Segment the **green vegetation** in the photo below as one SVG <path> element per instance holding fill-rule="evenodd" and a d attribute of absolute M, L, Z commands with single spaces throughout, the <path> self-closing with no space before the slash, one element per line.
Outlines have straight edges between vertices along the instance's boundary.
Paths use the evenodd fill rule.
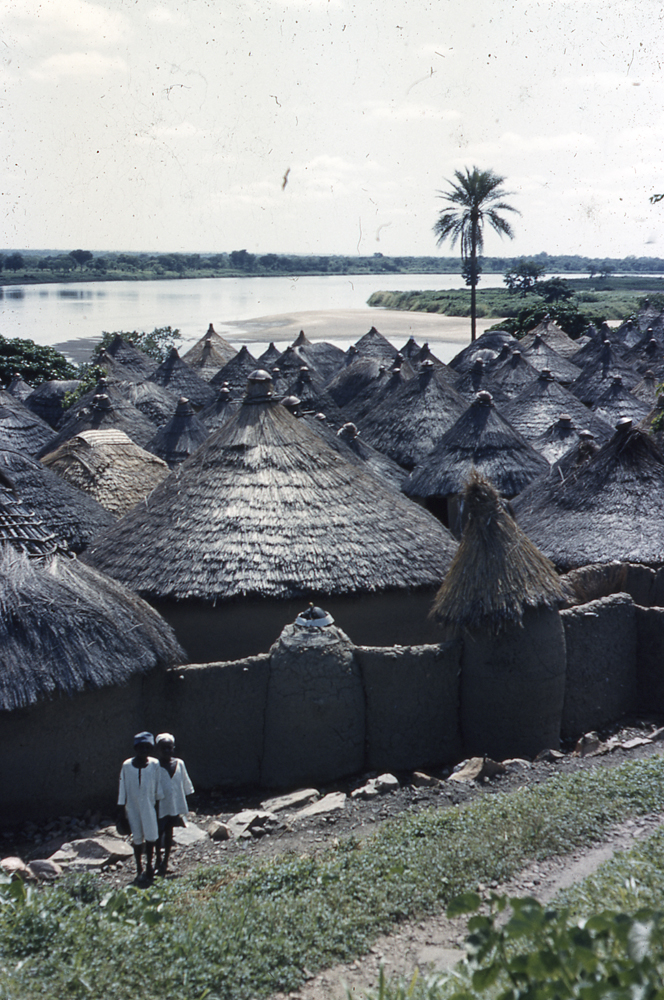
<path fill-rule="evenodd" d="M 403 919 L 442 910 L 455 896 L 473 890 L 477 883 L 506 879 L 529 859 L 550 856 L 596 840 L 613 821 L 664 807 L 664 757 L 655 757 L 645 761 L 578 773 L 508 795 L 489 795 L 466 806 L 403 816 L 385 825 L 363 843 L 349 839 L 314 856 L 286 855 L 271 861 L 233 861 L 176 883 L 161 883 L 144 892 L 132 888 L 104 896 L 101 883 L 89 875 L 36 891 L 0 886 L 0 995 L 6 1000 L 29 1000 L 45 996 L 93 997 L 108 1000 L 194 1000 L 205 996 L 222 1000 L 247 1000 L 300 986 L 307 973 L 365 952 L 377 935 Z"/>
<path fill-rule="evenodd" d="M 72 364 L 59 352 L 53 348 L 37 345 L 33 341 L 19 338 L 6 339 L 0 335 L 0 383 L 8 384 L 16 373 L 20 374 L 26 383 L 34 387 L 48 380 L 58 380 L 77 379 L 79 367 Z"/>

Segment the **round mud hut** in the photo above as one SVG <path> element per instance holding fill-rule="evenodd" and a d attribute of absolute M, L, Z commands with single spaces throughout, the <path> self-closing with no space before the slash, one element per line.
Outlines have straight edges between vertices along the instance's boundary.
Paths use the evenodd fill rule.
<path fill-rule="evenodd" d="M 461 729 L 466 755 L 487 755 L 498 761 L 514 756 L 533 757 L 542 749 L 558 747 L 564 698 L 566 662 L 564 629 L 558 609 L 566 597 L 554 567 L 526 536 L 506 510 L 495 488 L 479 475 L 474 473 L 464 495 L 467 519 L 461 543 L 447 575 L 435 599 L 431 614 L 449 634 L 462 639 L 461 682 Z"/>
<path fill-rule="evenodd" d="M 96 541 L 86 560 L 139 592 L 164 614 L 193 658 L 202 661 L 236 658 L 267 650 L 283 627 L 299 611 L 303 597 L 325 605 L 356 642 L 384 645 L 427 641 L 426 608 L 457 547 L 449 532 L 430 514 L 356 466 L 347 463 L 301 420 L 292 416 L 271 394 L 272 382 L 267 372 L 255 371 L 240 411 L 169 476 L 147 499 Z"/>

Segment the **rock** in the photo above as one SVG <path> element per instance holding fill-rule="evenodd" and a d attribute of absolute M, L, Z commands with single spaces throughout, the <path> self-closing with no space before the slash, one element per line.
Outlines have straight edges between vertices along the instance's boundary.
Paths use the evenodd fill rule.
<path fill-rule="evenodd" d="M 284 826 L 277 816 L 269 812 L 253 810 L 244 810 L 231 817 L 227 824 L 233 836 L 238 839 L 246 834 L 250 836 L 261 836 Z"/>
<path fill-rule="evenodd" d="M 539 752 L 534 759 L 535 761 L 556 762 L 561 759 L 564 758 L 565 754 L 557 749 L 548 748 Z"/>
<path fill-rule="evenodd" d="M 491 778 L 497 775 L 506 773 L 506 767 L 501 763 L 494 761 L 489 758 L 477 757 L 473 757 L 466 761 L 461 769 L 452 773 L 448 780 L 463 783 L 482 780 L 484 778 Z"/>
<path fill-rule="evenodd" d="M 376 784 L 376 779 L 372 779 L 364 785 L 351 791 L 351 798 L 354 799 L 362 798 L 368 800 L 377 797 L 380 793 Z"/>
<path fill-rule="evenodd" d="M 31 861 L 28 866 L 33 875 L 41 881 L 51 881 L 58 877 L 62 872 L 61 866 L 55 862 L 46 859 Z"/>
<path fill-rule="evenodd" d="M 11 877 L 20 878 L 25 881 L 33 881 L 37 878 L 30 870 L 28 866 L 19 857 L 11 856 L 0 860 L 0 867 L 5 874 Z"/>
<path fill-rule="evenodd" d="M 216 841 L 223 841 L 232 839 L 233 834 L 229 825 L 219 821 L 214 821 L 207 827 L 210 838 Z"/>
<path fill-rule="evenodd" d="M 398 779 L 393 775 L 389 773 L 386 773 L 378 776 L 375 780 L 376 787 L 380 793 L 386 793 L 386 792 L 398 790 L 400 786 Z"/>
<path fill-rule="evenodd" d="M 189 846 L 193 844 L 207 839 L 207 833 L 194 823 L 189 822 L 185 827 L 175 827 L 173 831 L 173 837 L 174 843 L 180 846 Z"/>
<path fill-rule="evenodd" d="M 523 758 L 510 758 L 502 761 L 502 764 L 506 767 L 518 767 L 522 769 L 528 769 L 531 765 L 530 761 Z"/>
<path fill-rule="evenodd" d="M 664 740 L 664 727 L 654 730 L 650 735 L 650 740 L 654 742 Z"/>
<path fill-rule="evenodd" d="M 590 732 L 581 736 L 577 742 L 574 753 L 578 756 L 584 757 L 597 752 L 600 747 L 600 741 L 596 732 Z"/>
<path fill-rule="evenodd" d="M 642 737 L 636 737 L 619 744 L 622 749 L 629 750 L 641 746 L 647 745 L 653 742 L 652 737 L 648 738 Z"/>
<path fill-rule="evenodd" d="M 344 792 L 336 792 L 326 795 L 318 801 L 300 810 L 295 814 L 296 818 L 308 817 L 330 812 L 342 810 L 345 806 L 347 798 Z"/>
<path fill-rule="evenodd" d="M 123 861 L 133 857 L 133 846 L 118 838 L 101 836 L 93 838 L 86 838 L 63 843 L 60 849 L 50 856 L 49 860 L 72 870 L 92 870 L 101 868 L 116 861 Z"/>
<path fill-rule="evenodd" d="M 292 810 L 309 805 L 314 802 L 319 800 L 321 794 L 314 788 L 304 788 L 285 795 L 272 798 L 266 800 L 261 803 L 262 809 L 271 813 L 276 813 L 287 810 Z"/>
<path fill-rule="evenodd" d="M 440 784 L 439 779 L 424 772 L 414 771 L 411 780 L 413 787 L 435 787 Z"/>

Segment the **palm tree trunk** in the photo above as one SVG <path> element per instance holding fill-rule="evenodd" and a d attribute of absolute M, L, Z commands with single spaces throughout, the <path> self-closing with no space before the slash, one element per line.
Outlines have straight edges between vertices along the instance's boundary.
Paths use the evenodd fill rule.
<path fill-rule="evenodd" d="M 471 287 L 471 342 L 474 342 L 476 338 L 476 280 L 474 277 Z"/>
<path fill-rule="evenodd" d="M 476 337 L 476 289 L 478 277 L 477 272 L 477 250 L 478 234 L 477 230 L 478 222 L 476 218 L 471 215 L 471 275 L 472 279 L 471 286 L 471 343 L 475 341 Z"/>

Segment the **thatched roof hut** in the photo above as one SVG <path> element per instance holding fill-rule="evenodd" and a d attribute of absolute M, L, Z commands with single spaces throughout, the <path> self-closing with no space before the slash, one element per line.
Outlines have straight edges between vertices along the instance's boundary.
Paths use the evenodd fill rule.
<path fill-rule="evenodd" d="M 552 349 L 561 357 L 569 360 L 579 349 L 579 343 L 573 339 L 548 316 L 531 330 L 520 340 L 521 348 L 525 352 L 530 348 L 536 338 L 540 337 L 548 347 Z"/>
<path fill-rule="evenodd" d="M 80 552 L 102 531 L 114 523 L 115 518 L 95 500 L 63 480 L 49 469 L 25 455 L 10 451 L 0 451 L 0 472 L 11 482 L 26 505 L 39 516 L 50 532 L 67 543 L 68 548 L 74 552 Z"/>
<path fill-rule="evenodd" d="M 101 375 L 97 381 L 95 386 L 86 393 L 78 398 L 72 406 L 65 410 L 58 425 L 58 431 L 68 422 L 76 411 L 91 407 L 96 396 L 106 396 L 115 408 L 124 409 L 127 403 L 128 396 L 122 387 L 133 384 L 127 381 L 120 383 L 116 380 Z"/>
<path fill-rule="evenodd" d="M 373 359 L 388 365 L 392 362 L 398 353 L 395 347 L 373 326 L 370 330 L 364 335 L 353 345 L 356 352 L 362 357 Z"/>
<path fill-rule="evenodd" d="M 409 360 L 415 358 L 419 353 L 421 349 L 421 345 L 418 344 L 412 336 L 401 349 L 399 353 L 405 358 Z"/>
<path fill-rule="evenodd" d="M 154 435 L 156 426 L 126 400 L 116 399 L 112 402 L 106 394 L 100 394 L 93 397 L 92 403 L 88 406 L 75 404 L 71 408 L 71 414 L 58 432 L 45 447 L 40 450 L 38 457 L 55 450 L 66 441 L 84 431 L 118 429 L 124 431 L 139 447 L 145 447 Z"/>
<path fill-rule="evenodd" d="M 498 356 L 505 345 L 509 345 L 513 349 L 519 349 L 519 341 L 505 331 L 487 331 L 456 355 L 450 362 L 450 366 L 460 375 L 464 374 L 473 363 L 477 356 L 488 362 L 494 360 Z"/>
<path fill-rule="evenodd" d="M 202 378 L 206 381 L 210 381 L 215 374 L 237 354 L 237 350 L 214 330 L 213 324 L 210 323 L 206 334 L 198 341 L 183 355 L 182 360 Z"/>
<path fill-rule="evenodd" d="M 104 430 L 82 432 L 64 443 L 54 452 L 43 457 L 42 464 L 54 472 L 66 482 L 92 497 L 116 518 L 120 518 L 139 502 L 143 500 L 169 473 L 168 467 L 163 460 L 136 445 L 126 434 L 118 430 Z"/>
<path fill-rule="evenodd" d="M 532 441 L 532 447 L 552 465 L 560 459 L 580 441 L 580 434 L 569 414 L 561 413 L 558 419 L 551 424 L 541 435 Z"/>
<path fill-rule="evenodd" d="M 302 359 L 302 363 L 314 370 L 320 376 L 324 383 L 329 382 L 344 364 L 345 354 L 339 347 L 326 341 L 314 342 L 309 341 L 302 329 L 299 335 L 292 345 Z M 275 364 L 280 365 L 279 360 Z"/>
<path fill-rule="evenodd" d="M 53 428 L 57 428 L 64 412 L 63 401 L 67 394 L 74 391 L 80 384 L 80 380 L 51 380 L 43 383 L 35 389 L 24 401 L 28 408 Z"/>
<path fill-rule="evenodd" d="M 568 414 L 578 428 L 589 428 L 600 442 L 608 439 L 611 435 L 611 427 L 595 415 L 586 407 L 568 390 L 557 383 L 550 372 L 543 371 L 535 381 L 524 389 L 522 393 L 503 407 L 503 413 L 506 418 L 531 444 L 542 435 L 552 423 L 557 420 L 561 412 Z"/>
<path fill-rule="evenodd" d="M 22 402 L 33 392 L 33 388 L 25 382 L 19 373 L 15 373 L 6 389 L 6 390 L 10 395 Z"/>
<path fill-rule="evenodd" d="M 216 399 L 210 404 L 198 413 L 198 418 L 207 428 L 211 432 L 220 428 L 226 421 L 231 416 L 238 410 L 241 405 L 241 401 L 232 398 L 230 388 L 226 385 L 222 385 L 219 389 Z"/>
<path fill-rule="evenodd" d="M 242 409 L 214 434 L 140 505 L 98 539 L 85 559 L 152 599 L 224 601 L 243 596 L 287 598 L 309 594 L 330 595 L 430 587 L 445 572 L 456 546 L 452 538 L 432 516 L 355 466 L 348 464 L 313 431 L 274 400 L 268 373 L 254 372 Z"/>
<path fill-rule="evenodd" d="M 109 365 L 111 369 L 111 373 L 119 378 L 134 381 L 142 381 L 157 369 L 157 361 L 122 338 L 118 333 L 109 345 L 98 353 L 98 358 L 97 362 L 105 367 Z"/>
<path fill-rule="evenodd" d="M 384 481 L 393 489 L 400 490 L 407 476 L 405 470 L 386 455 L 372 447 L 362 440 L 361 433 L 353 422 L 346 422 L 337 433 L 337 439 L 345 444 L 347 450 L 361 461 L 366 469 Z"/>
<path fill-rule="evenodd" d="M 172 469 L 189 457 L 206 439 L 210 433 L 210 429 L 197 418 L 189 401 L 186 397 L 181 397 L 175 413 L 169 422 L 160 428 L 148 443 L 147 450 L 158 456 Z"/>
<path fill-rule="evenodd" d="M 553 469 L 551 475 L 513 502 L 520 526 L 561 571 L 565 571 L 594 562 L 629 561 L 657 567 L 664 564 L 664 456 L 654 441 L 643 431 L 626 420 L 619 427 L 611 440 L 600 449 L 594 457 L 564 478 Z"/>
<path fill-rule="evenodd" d="M 229 389 L 233 400 L 241 400 L 245 393 L 247 380 L 251 372 L 257 369 L 257 362 L 244 344 L 239 352 L 210 380 L 210 385 L 217 389 L 225 384 Z"/>
<path fill-rule="evenodd" d="M 605 362 L 605 359 L 610 359 L 614 364 L 624 358 L 626 350 L 621 343 L 612 342 L 608 337 L 592 336 L 574 355 L 570 360 L 583 371 L 594 366 L 599 361 Z"/>
<path fill-rule="evenodd" d="M 300 400 L 300 412 L 324 413 L 329 422 L 337 427 L 346 422 L 346 418 L 331 395 L 326 389 L 321 377 L 306 366 L 303 366 L 291 381 L 289 386 L 291 394 L 297 396 Z"/>
<path fill-rule="evenodd" d="M 179 398 L 167 389 L 153 382 L 145 381 L 141 382 L 123 381 L 115 383 L 117 389 L 127 400 L 157 426 L 166 423 L 175 412 Z"/>
<path fill-rule="evenodd" d="M 49 558 L 31 559 L 7 546 L 0 546 L 0 601 L 3 611 L 0 621 L 0 710 L 13 711 L 57 695 L 69 695 L 125 682 L 133 675 L 183 662 L 186 658 L 170 628 L 148 604 L 116 582 L 76 560 L 56 555 Z"/>
<path fill-rule="evenodd" d="M 257 366 L 262 369 L 270 371 L 272 367 L 276 364 L 282 352 L 277 348 L 273 342 L 270 342 L 269 346 L 257 360 Z"/>
<path fill-rule="evenodd" d="M 615 426 L 620 419 L 627 417 L 632 419 L 635 424 L 647 416 L 649 409 L 648 405 L 640 400 L 624 386 L 622 374 L 614 375 L 607 387 L 598 394 L 592 409 L 596 415 L 610 425 Z"/>
<path fill-rule="evenodd" d="M 382 380 L 386 380 L 388 370 L 391 365 L 377 359 L 362 357 L 357 353 L 348 355 L 344 366 L 327 385 L 328 391 L 339 407 L 345 408 L 349 402 L 361 393 L 372 392 L 371 387 Z"/>
<path fill-rule="evenodd" d="M 581 375 L 581 369 L 570 361 L 561 355 L 547 343 L 542 335 L 538 334 L 532 339 L 532 343 L 528 346 L 524 346 L 522 340 L 522 348 L 523 356 L 528 363 L 539 371 L 547 369 L 551 371 L 557 381 L 564 385 L 569 385 Z"/>
<path fill-rule="evenodd" d="M 146 379 L 165 388 L 179 397 L 185 395 L 196 409 L 201 409 L 215 399 L 215 390 L 180 358 L 176 348 L 172 347 L 166 360 Z"/>
<path fill-rule="evenodd" d="M 32 508 L 25 504 L 16 489 L 14 482 L 0 469 L 0 552 L 7 546 L 31 558 L 51 556 L 57 553 L 67 554 L 67 543 L 56 534 Z"/>
<path fill-rule="evenodd" d="M 519 349 L 514 349 L 506 360 L 502 362 L 497 361 L 490 365 L 491 377 L 493 388 L 499 395 L 502 400 L 508 400 L 514 398 L 538 377 L 538 370 L 528 363 Z"/>
<path fill-rule="evenodd" d="M 0 449 L 13 450 L 29 455 L 34 455 L 55 436 L 53 428 L 6 391 L 0 391 Z"/>
<path fill-rule="evenodd" d="M 525 609 L 557 609 L 566 598 L 560 580 L 553 565 L 538 549 L 509 514 L 496 489 L 478 473 L 474 473 L 466 486 L 464 500 L 467 518 L 462 541 L 435 599 L 431 614 L 442 626 L 456 630 L 481 628 L 497 634 L 509 627 L 522 625 Z"/>
<path fill-rule="evenodd" d="M 462 493 L 475 472 L 489 480 L 502 496 L 509 498 L 519 493 L 534 480 L 547 472 L 549 465 L 507 421 L 495 407 L 490 393 L 483 391 L 445 434 L 437 445 L 413 471 L 402 489 L 407 495 L 421 499 L 442 498 Z"/>
<path fill-rule="evenodd" d="M 656 405 L 659 393 L 657 389 L 662 379 L 657 379 L 654 372 L 649 369 L 644 372 L 641 380 L 630 390 L 635 397 L 645 403 L 649 409 Z"/>
<path fill-rule="evenodd" d="M 621 376 L 625 387 L 630 389 L 640 381 L 640 376 L 635 370 L 619 360 L 613 347 L 605 343 L 599 356 L 595 362 L 585 366 L 581 374 L 571 386 L 570 391 L 587 406 L 593 407 L 598 399 L 606 390 L 615 376 Z"/>
<path fill-rule="evenodd" d="M 409 362 L 397 356 L 389 369 L 381 365 L 378 377 L 363 388 L 345 405 L 343 410 L 346 420 L 351 419 L 356 422 L 361 422 L 381 404 L 390 397 L 395 395 L 409 379 L 413 378 L 415 374 Z"/>
<path fill-rule="evenodd" d="M 410 470 L 423 461 L 444 434 L 468 407 L 463 397 L 447 384 L 444 376 L 440 376 L 431 362 L 425 362 L 420 373 L 404 383 L 400 389 L 387 397 L 359 423 L 364 437 L 374 447 L 386 454 L 405 468 Z"/>
<path fill-rule="evenodd" d="M 490 392 L 496 405 L 500 406 L 509 400 L 502 395 L 499 388 L 493 385 L 491 374 L 494 366 L 497 362 L 487 363 L 483 358 L 477 357 L 472 364 L 457 380 L 455 387 L 457 391 L 470 403 L 474 400 L 478 392 L 485 391 Z"/>

